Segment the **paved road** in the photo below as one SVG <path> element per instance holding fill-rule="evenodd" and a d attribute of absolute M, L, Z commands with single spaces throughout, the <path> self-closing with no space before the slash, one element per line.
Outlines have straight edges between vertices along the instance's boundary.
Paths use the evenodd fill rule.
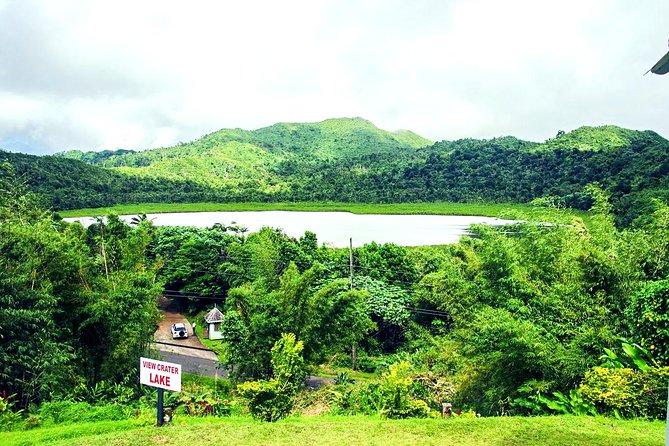
<path fill-rule="evenodd" d="M 217 370 L 216 367 L 219 361 L 189 355 L 185 355 L 178 353 L 166 351 L 161 351 L 160 354 L 164 361 L 176 363 L 182 365 L 182 372 L 204 376 L 223 378 L 227 377 L 227 372 L 224 370 Z"/>

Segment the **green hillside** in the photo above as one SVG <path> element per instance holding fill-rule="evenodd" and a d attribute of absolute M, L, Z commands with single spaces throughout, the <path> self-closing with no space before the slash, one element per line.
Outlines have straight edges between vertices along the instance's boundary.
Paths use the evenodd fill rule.
<path fill-rule="evenodd" d="M 637 140 L 644 137 L 657 137 L 658 135 L 653 132 L 642 132 L 626 129 L 610 125 L 593 127 L 583 126 L 571 132 L 567 133 L 560 132 L 557 137 L 549 140 L 545 143 L 537 146 L 535 150 L 579 149 L 577 150 L 606 150 L 617 149 L 628 146 Z"/>
<path fill-rule="evenodd" d="M 370 122 L 361 118 L 338 118 L 315 123 L 280 123 L 253 131 L 238 129 L 224 129 L 207 135 L 190 143 L 140 152 L 124 151 L 98 153 L 73 151 L 63 152 L 62 157 L 77 159 L 103 167 L 116 168 L 122 173 L 144 177 L 178 180 L 188 179 L 205 186 L 218 187 L 235 187 L 243 180 L 258 180 L 262 191 L 272 191 L 272 185 L 282 182 L 271 170 L 281 163 L 293 160 L 302 161 L 334 160 L 367 155 L 374 153 L 388 153 L 397 154 L 420 147 L 429 146 L 431 142 L 410 131 L 400 131 L 393 133 L 379 129 Z"/>
<path fill-rule="evenodd" d="M 209 193 L 208 189 L 186 179 L 162 179 L 158 181 L 154 179 L 131 176 L 112 170 L 90 165 L 81 161 L 54 156 L 38 156 L 0 151 L 0 175 L 3 179 L 10 178 L 41 196 L 49 207 L 56 209 L 73 209 L 94 206 L 106 206 L 118 203 L 178 201 L 191 201 L 201 199 L 202 195 Z"/>
<path fill-rule="evenodd" d="M 410 131 L 387 132 L 360 118 L 328 119 L 318 123 L 281 123 L 256 130 L 224 129 L 176 146 L 143 151 L 65 152 L 59 157 L 42 157 L 36 163 L 22 161 L 20 170 L 28 178 L 40 177 L 33 186 L 48 197 L 56 209 L 82 208 L 81 194 L 87 195 L 86 207 L 153 201 L 164 202 L 311 202 L 392 203 L 425 202 L 526 203 L 538 198 L 547 199 L 578 209 L 588 209 L 592 202 L 585 190 L 590 183 L 598 183 L 610 194 L 620 221 L 626 224 L 653 208 L 653 199 L 667 200 L 669 196 L 669 142 L 655 132 L 624 129 L 615 126 L 583 127 L 540 143 L 526 141 L 510 136 L 488 139 L 464 139 L 432 143 Z M 70 165 L 80 189 L 72 193 L 62 187 L 63 168 L 64 156 L 95 165 L 84 175 L 82 165 Z M 119 183 L 138 186 L 125 193 Z"/>

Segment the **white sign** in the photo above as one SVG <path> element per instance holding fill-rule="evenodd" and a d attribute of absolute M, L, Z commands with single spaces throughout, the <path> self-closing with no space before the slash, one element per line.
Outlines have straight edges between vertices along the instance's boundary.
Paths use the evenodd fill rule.
<path fill-rule="evenodd" d="M 176 392 L 181 392 L 181 364 L 176 364 L 140 357 L 140 383 L 146 385 Z"/>

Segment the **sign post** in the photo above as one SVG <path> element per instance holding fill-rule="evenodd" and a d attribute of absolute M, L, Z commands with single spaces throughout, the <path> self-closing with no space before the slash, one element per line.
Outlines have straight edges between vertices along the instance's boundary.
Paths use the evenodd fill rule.
<path fill-rule="evenodd" d="M 163 399 L 164 389 L 160 388 L 159 388 L 157 392 L 157 426 L 159 427 L 163 425 L 164 421 L 164 406 Z"/>
<path fill-rule="evenodd" d="M 164 409 L 163 404 L 164 390 L 168 390 L 176 392 L 181 392 L 181 365 L 140 357 L 140 383 L 149 386 L 158 388 L 157 411 L 157 425 L 162 426 L 164 422 Z"/>

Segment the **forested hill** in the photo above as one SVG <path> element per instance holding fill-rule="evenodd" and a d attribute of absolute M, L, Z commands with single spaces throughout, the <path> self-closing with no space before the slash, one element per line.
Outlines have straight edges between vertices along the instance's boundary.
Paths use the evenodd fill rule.
<path fill-rule="evenodd" d="M 158 181 L 154 179 L 131 176 L 112 170 L 89 165 L 81 161 L 52 156 L 38 156 L 8 152 L 0 150 L 0 176 L 4 178 L 13 178 L 19 188 L 25 186 L 43 197 L 48 205 L 55 209 L 72 209 L 88 207 L 108 206 L 118 203 L 147 202 L 164 202 L 173 200 L 175 196 L 181 201 L 200 200 L 212 191 L 189 180 L 174 181 L 166 180 Z"/>
<path fill-rule="evenodd" d="M 612 195 L 617 212 L 629 221 L 652 204 L 652 197 L 669 198 L 669 142 L 654 132 L 629 130 L 613 126 L 583 127 L 567 133 L 563 132 L 543 143 L 525 141 L 509 136 L 487 140 L 465 139 L 432 143 L 409 131 L 391 133 L 377 128 L 365 119 L 329 119 L 319 123 L 279 124 L 253 131 L 237 129 L 217 131 L 192 142 L 171 147 L 144 151 L 67 152 L 58 157 L 28 158 L 26 154 L 11 161 L 37 191 L 45 194 L 58 209 L 147 201 L 321 201 L 380 202 L 455 201 L 526 202 L 547 196 L 582 210 L 591 203 L 583 188 L 597 181 Z"/>

